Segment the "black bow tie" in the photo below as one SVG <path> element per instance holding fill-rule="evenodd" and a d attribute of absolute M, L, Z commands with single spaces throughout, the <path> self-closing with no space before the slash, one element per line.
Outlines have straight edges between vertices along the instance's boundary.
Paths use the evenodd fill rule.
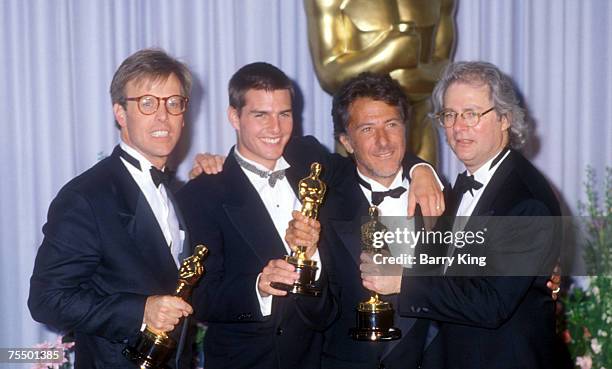
<path fill-rule="evenodd" d="M 162 171 L 158 169 L 155 167 L 151 167 L 150 170 L 151 177 L 156 187 L 158 187 L 162 182 L 167 188 L 174 174 L 172 172 L 168 170 Z"/>
<path fill-rule="evenodd" d="M 454 185 L 453 190 L 460 196 L 461 196 L 468 191 L 473 195 L 473 190 L 477 190 L 482 188 L 483 184 L 475 180 L 473 175 L 468 175 L 464 172 L 459 174 Z"/>
<path fill-rule="evenodd" d="M 156 187 L 159 187 L 160 183 L 163 183 L 166 187 L 170 183 L 174 175 L 172 171 L 167 170 L 163 171 L 160 170 L 155 167 L 151 167 L 150 172 L 152 179 Z M 129 163 L 137 169 L 142 171 L 140 163 L 137 159 L 127 153 L 123 149 L 119 148 L 119 155 Z"/>
<path fill-rule="evenodd" d="M 269 185 L 273 188 L 278 180 L 282 180 L 285 176 L 285 170 L 271 171 L 267 171 L 259 169 L 252 164 L 244 160 L 234 151 L 234 156 L 239 165 L 243 168 L 255 174 L 262 178 L 267 178 Z"/>
<path fill-rule="evenodd" d="M 406 188 L 401 186 L 385 191 L 372 191 L 371 185 L 362 178 L 357 174 L 357 179 L 360 185 L 369 190 L 370 190 L 372 199 L 372 205 L 377 206 L 381 204 L 386 197 L 399 198 L 406 190 Z"/>

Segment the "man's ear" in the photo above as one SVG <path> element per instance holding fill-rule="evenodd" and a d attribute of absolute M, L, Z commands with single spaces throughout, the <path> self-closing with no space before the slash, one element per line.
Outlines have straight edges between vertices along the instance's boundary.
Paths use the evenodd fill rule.
<path fill-rule="evenodd" d="M 113 110 L 114 116 L 116 121 L 120 127 L 121 128 L 125 127 L 127 125 L 126 120 L 126 112 L 124 108 L 124 107 L 117 103 L 116 102 L 113 106 Z"/>
<path fill-rule="evenodd" d="M 237 109 L 231 106 L 229 106 L 227 110 L 227 114 L 229 122 L 230 122 L 234 129 L 238 131 L 240 130 L 240 115 Z"/>
<path fill-rule="evenodd" d="M 502 130 L 505 131 L 509 130 L 511 126 L 510 120 L 511 118 L 508 113 L 501 115 L 501 117 L 500 119 L 502 124 L 501 125 Z"/>
<path fill-rule="evenodd" d="M 343 146 L 347 152 L 347 153 L 352 154 L 354 153 L 354 151 L 350 142 L 350 138 L 345 134 L 341 134 L 338 138 L 340 142 Z"/>

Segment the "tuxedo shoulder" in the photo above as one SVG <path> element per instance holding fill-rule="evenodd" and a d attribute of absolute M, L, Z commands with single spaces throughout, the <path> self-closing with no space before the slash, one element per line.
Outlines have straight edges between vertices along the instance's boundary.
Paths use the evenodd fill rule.
<path fill-rule="evenodd" d="M 291 138 L 287 145 L 285 149 L 285 154 L 289 156 L 298 155 L 303 156 L 322 155 L 329 154 L 329 150 L 324 146 L 313 136 L 296 136 Z"/>
<path fill-rule="evenodd" d="M 306 135 L 308 136 L 293 136 L 289 142 L 289 145 L 297 145 L 310 146 L 323 148 L 324 147 L 319 141 L 317 138 L 311 135 Z"/>
<path fill-rule="evenodd" d="M 218 174 L 202 174 L 186 183 L 184 186 L 177 191 L 176 196 L 180 202 L 184 203 L 197 198 L 215 198 L 226 192 L 228 181 L 225 171 Z"/>
<path fill-rule="evenodd" d="M 107 157 L 85 171 L 71 180 L 63 186 L 59 193 L 67 191 L 79 192 L 86 197 L 93 197 L 98 196 L 102 193 L 111 191 L 112 186 L 111 186 L 114 176 L 114 172 L 112 168 L 113 163 L 111 158 Z"/>
<path fill-rule="evenodd" d="M 178 190 L 178 193 L 187 192 L 191 192 L 203 190 L 210 191 L 208 190 L 223 188 L 223 183 L 227 180 L 225 177 L 224 172 L 221 172 L 217 174 L 207 174 L 203 173 L 196 177 L 190 180 L 183 186 Z"/>
<path fill-rule="evenodd" d="M 552 215 L 560 215 L 560 208 L 558 200 L 548 181 L 542 173 L 528 160 L 521 155 L 517 153 L 515 160 L 514 170 L 516 180 L 514 184 L 515 188 L 515 193 L 522 195 L 523 199 L 521 206 L 538 207 L 543 207 Z"/>

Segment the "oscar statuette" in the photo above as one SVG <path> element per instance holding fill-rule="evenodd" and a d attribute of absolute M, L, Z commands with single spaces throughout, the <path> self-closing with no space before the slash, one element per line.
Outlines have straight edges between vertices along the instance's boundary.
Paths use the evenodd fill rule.
<path fill-rule="evenodd" d="M 293 265 L 299 276 L 293 285 L 276 282 L 271 283 L 272 287 L 277 289 L 286 291 L 290 293 L 312 296 L 320 296 L 321 292 L 321 288 L 315 285 L 316 273 L 318 268 L 317 262 L 308 258 L 306 254 L 306 247 L 296 245 L 296 249 L 289 255 L 285 256 L 284 260 Z M 326 184 L 319 178 L 322 168 L 320 163 L 312 162 L 309 176 L 299 181 L 298 188 L 298 193 L 302 206 L 301 213 L 305 216 L 313 219 L 317 219 L 319 207 L 321 206 L 326 192 Z"/>
<path fill-rule="evenodd" d="M 137 342 L 134 346 L 126 346 L 122 353 L 131 361 L 138 365 L 139 369 L 162 369 L 167 368 L 166 364 L 173 354 L 176 348 L 177 344 L 176 340 L 171 337 L 173 331 L 169 332 L 160 332 L 152 328 L 147 326 L 144 331 L 140 332 Z M 173 295 L 186 301 L 190 298 L 192 290 L 204 273 L 203 260 L 208 253 L 208 249 L 204 245 L 199 245 L 195 247 L 193 255 L 183 260 L 179 272 L 179 277 L 176 289 Z"/>
<path fill-rule="evenodd" d="M 360 302 L 357 307 L 356 318 L 356 328 L 351 328 L 349 332 L 350 336 L 355 340 L 362 341 L 389 341 L 401 338 L 401 329 L 393 327 L 394 311 L 392 305 L 388 302 L 381 300 L 376 292 L 368 300 Z M 361 231 L 362 251 L 373 254 L 381 252 L 374 247 L 374 236 L 375 232 L 386 231 L 386 227 L 378 220 L 378 210 L 376 206 L 370 206 L 369 211 L 370 220 L 361 226 Z"/>

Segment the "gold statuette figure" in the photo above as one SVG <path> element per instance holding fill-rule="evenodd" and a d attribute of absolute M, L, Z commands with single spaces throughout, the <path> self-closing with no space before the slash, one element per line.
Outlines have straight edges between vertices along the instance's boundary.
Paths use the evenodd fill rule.
<path fill-rule="evenodd" d="M 395 340 L 401 338 L 401 330 L 397 328 L 393 327 L 394 310 L 391 304 L 380 299 L 378 294 L 374 293 L 369 299 L 360 303 L 357 308 L 356 324 L 356 328 L 352 328 L 349 333 L 353 339 L 363 341 L 386 341 Z M 380 252 L 374 246 L 374 236 L 375 232 L 386 231 L 386 227 L 378 220 L 378 210 L 376 206 L 370 206 L 369 211 L 370 220 L 361 226 L 361 231 L 362 251 L 370 253 L 375 253 Z"/>
<path fill-rule="evenodd" d="M 285 256 L 285 260 L 294 266 L 299 276 L 292 286 L 278 282 L 271 283 L 271 287 L 293 293 L 314 296 L 319 296 L 321 293 L 321 289 L 315 285 L 317 266 L 317 262 L 308 258 L 306 254 L 306 247 L 302 246 L 296 246 L 296 250 L 293 251 L 291 255 Z M 321 173 L 322 167 L 319 163 L 315 162 L 311 164 L 311 171 L 309 176 L 299 181 L 298 188 L 298 192 L 299 198 L 302 203 L 301 213 L 305 216 L 313 219 L 317 219 L 319 207 L 321 206 L 326 192 L 326 184 L 319 178 Z"/>
<path fill-rule="evenodd" d="M 365 71 L 388 74 L 401 84 L 413 108 L 408 134 L 409 147 L 418 156 L 435 164 L 437 156 L 437 134 L 427 115 L 430 110 L 429 98 L 442 69 L 449 63 L 452 52 L 454 39 L 454 0 L 304 0 L 308 23 L 309 41 L 314 66 L 321 85 L 327 92 L 334 94 L 343 82 Z"/>
<path fill-rule="evenodd" d="M 135 346 L 127 346 L 122 352 L 128 359 L 137 364 L 140 369 L 158 369 L 167 368 L 166 364 L 174 352 L 177 344 L 175 339 L 171 337 L 173 332 L 160 332 L 152 328 L 147 326 L 140 335 Z M 202 245 L 198 245 L 195 249 L 193 255 L 183 260 L 179 272 L 179 277 L 175 291 L 173 295 L 178 297 L 186 301 L 190 298 L 192 290 L 204 273 L 203 260 L 208 253 L 208 249 Z"/>

